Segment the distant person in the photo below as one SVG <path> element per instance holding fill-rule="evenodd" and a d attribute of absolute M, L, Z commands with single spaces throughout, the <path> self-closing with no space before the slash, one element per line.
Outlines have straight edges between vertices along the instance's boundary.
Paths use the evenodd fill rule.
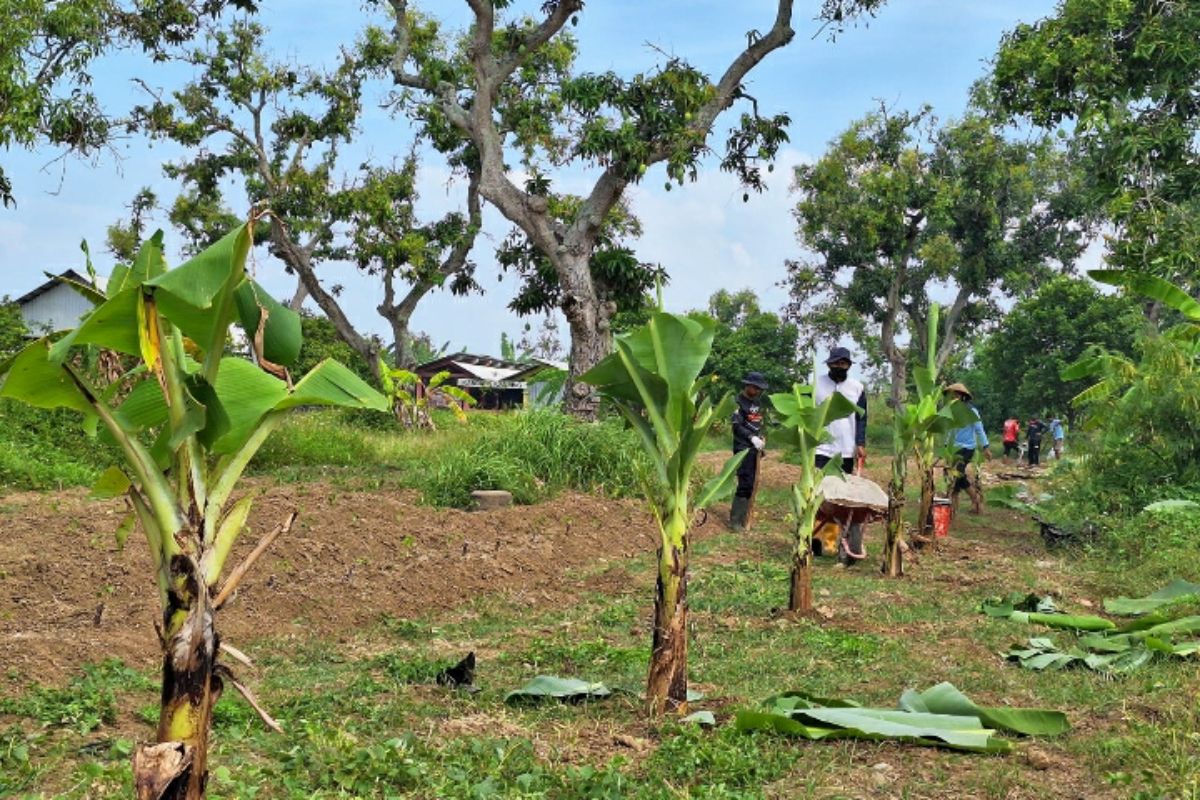
<path fill-rule="evenodd" d="M 1008 418 L 1003 425 L 1003 436 L 1004 458 L 1009 461 L 1014 457 L 1019 457 L 1020 446 L 1019 448 L 1020 422 L 1015 418 Z"/>
<path fill-rule="evenodd" d="M 1061 420 L 1056 417 L 1049 422 L 1049 429 L 1052 439 L 1054 456 L 1056 460 L 1060 460 L 1062 457 L 1065 434 Z"/>
<path fill-rule="evenodd" d="M 1027 448 L 1027 457 L 1029 466 L 1038 466 L 1040 463 L 1040 450 L 1043 437 L 1047 430 L 1046 424 L 1036 417 L 1029 419 L 1026 430 Z"/>
<path fill-rule="evenodd" d="M 743 531 L 746 527 L 757 477 L 760 458 L 765 449 L 764 418 L 761 395 L 769 387 L 765 378 L 760 372 L 750 372 L 744 378 L 742 391 L 736 398 L 736 408 L 732 416 L 733 448 L 735 454 L 749 450 L 737 469 L 737 486 L 730 511 L 730 528 L 736 531 Z"/>
<path fill-rule="evenodd" d="M 976 450 L 982 449 L 985 458 L 990 459 L 991 455 L 989 444 L 979 411 L 972 403 L 972 394 L 963 383 L 953 383 L 944 390 L 945 394 L 965 404 L 971 411 L 976 419 L 973 423 L 954 430 L 950 433 L 949 437 L 956 452 L 955 461 L 950 473 L 953 480 L 951 491 L 952 508 L 957 509 L 959 492 L 966 490 L 972 502 L 972 513 L 982 514 L 982 493 L 977 473 L 973 481 L 969 473 L 969 466 L 973 463 Z"/>
<path fill-rule="evenodd" d="M 841 471 L 846 475 L 856 474 L 860 465 L 865 465 L 866 449 L 867 400 L 864 384 L 848 375 L 853 363 L 848 348 L 833 347 L 826 362 L 828 373 L 817 377 L 814 388 L 814 402 L 819 405 L 836 392 L 841 394 L 859 408 L 859 412 L 830 422 L 827 427 L 830 440 L 817 445 L 814 462 L 817 469 L 824 469 L 831 460 L 840 460 Z M 863 523 L 852 523 L 845 532 L 846 546 L 844 553 L 839 547 L 839 562 L 849 565 L 866 557 L 863 548 Z"/>

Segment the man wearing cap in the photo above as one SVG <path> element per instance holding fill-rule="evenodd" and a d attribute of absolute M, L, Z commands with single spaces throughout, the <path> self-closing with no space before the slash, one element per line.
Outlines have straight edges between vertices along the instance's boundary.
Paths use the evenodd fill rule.
<path fill-rule="evenodd" d="M 968 406 L 975 416 L 974 423 L 954 430 L 949 435 L 956 453 L 955 462 L 952 468 L 953 483 L 951 493 L 952 508 L 957 509 L 959 491 L 967 490 L 972 502 L 972 512 L 976 514 L 982 513 L 982 495 L 978 480 L 971 480 L 968 474 L 968 467 L 973 461 L 976 450 L 982 448 L 985 457 L 991 459 L 991 453 L 989 444 L 979 411 L 972 403 L 972 395 L 963 383 L 953 383 L 944 390 L 945 394 L 955 398 Z"/>
<path fill-rule="evenodd" d="M 736 408 L 732 416 L 733 442 L 733 453 L 749 451 L 740 464 L 737 471 L 737 486 L 730 513 L 730 527 L 736 531 L 745 530 L 755 486 L 759 461 L 765 447 L 765 440 L 763 436 L 764 419 L 761 395 L 769 387 L 765 378 L 760 372 L 750 372 L 744 378 L 742 391 L 736 398 Z"/>
<path fill-rule="evenodd" d="M 817 377 L 814 388 L 814 402 L 819 405 L 837 391 L 858 407 L 859 411 L 828 423 L 829 439 L 816 447 L 815 466 L 822 470 L 832 460 L 840 460 L 842 471 L 846 474 L 855 474 L 857 464 L 865 463 L 865 452 L 867 417 L 867 402 L 864 384 L 847 376 L 852 363 L 849 350 L 841 346 L 832 348 L 827 361 L 828 373 Z M 852 523 L 846 532 L 847 553 L 838 552 L 841 563 L 848 565 L 866 556 L 862 548 L 863 532 L 861 523 Z"/>

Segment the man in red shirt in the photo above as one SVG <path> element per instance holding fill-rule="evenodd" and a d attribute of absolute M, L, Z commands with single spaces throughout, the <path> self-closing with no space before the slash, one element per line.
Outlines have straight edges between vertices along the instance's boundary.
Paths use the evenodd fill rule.
<path fill-rule="evenodd" d="M 1003 427 L 1003 435 L 1004 457 L 1009 460 L 1010 456 L 1019 457 L 1019 438 L 1020 426 L 1018 420 L 1014 418 L 1010 418 L 1005 421 Z"/>

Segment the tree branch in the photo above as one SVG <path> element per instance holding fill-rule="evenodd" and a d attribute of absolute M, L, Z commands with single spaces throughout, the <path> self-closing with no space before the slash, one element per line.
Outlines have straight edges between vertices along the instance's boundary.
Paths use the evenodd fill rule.
<path fill-rule="evenodd" d="M 741 83 L 746 74 L 773 51 L 787 45 L 794 37 L 791 21 L 793 10 L 793 0 L 779 0 L 775 22 L 767 34 L 751 42 L 731 63 L 717 84 L 715 96 L 697 112 L 691 126 L 692 130 L 698 134 L 706 136 L 711 129 L 718 115 L 732 103 L 741 87 Z"/>
<path fill-rule="evenodd" d="M 519 49 L 500 61 L 498 77 L 501 83 L 538 50 L 561 31 L 571 17 L 583 8 L 583 0 L 560 0 L 545 20 L 535 28 L 524 35 L 521 39 L 521 44 L 524 48 L 523 55 Z"/>
<path fill-rule="evenodd" d="M 959 289 L 954 301 L 945 317 L 945 331 L 936 356 L 938 368 L 943 367 L 950 355 L 956 342 L 956 326 L 967 306 L 973 293 L 968 287 L 963 286 Z"/>

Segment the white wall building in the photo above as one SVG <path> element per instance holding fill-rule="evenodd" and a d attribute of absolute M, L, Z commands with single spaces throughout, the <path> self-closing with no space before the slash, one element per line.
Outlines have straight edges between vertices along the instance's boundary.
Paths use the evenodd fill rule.
<path fill-rule="evenodd" d="M 27 328 L 35 335 L 77 327 L 82 317 L 93 308 L 92 303 L 68 285 L 56 279 L 51 279 L 15 300 L 20 310 Z M 90 284 L 89 279 L 70 269 L 58 276 L 83 284 Z M 107 279 L 99 278 L 102 287 Z"/>

